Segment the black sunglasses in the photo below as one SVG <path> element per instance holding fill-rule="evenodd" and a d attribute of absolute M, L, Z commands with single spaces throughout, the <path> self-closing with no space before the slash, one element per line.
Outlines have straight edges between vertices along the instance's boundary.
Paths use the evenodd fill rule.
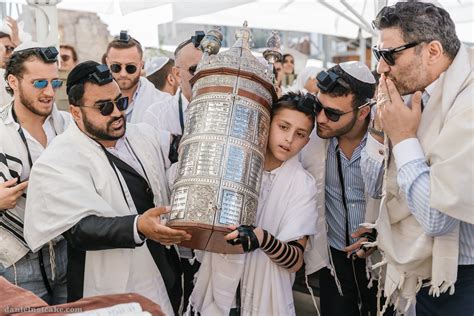
<path fill-rule="evenodd" d="M 5 49 L 7 53 L 12 53 L 14 51 L 15 47 L 11 46 L 5 46 Z"/>
<path fill-rule="evenodd" d="M 376 46 L 372 47 L 372 51 L 377 61 L 379 61 L 382 57 L 386 63 L 391 66 L 395 66 L 395 54 L 407 49 L 414 47 L 420 43 L 418 42 L 412 42 L 395 48 L 389 49 L 380 49 Z"/>
<path fill-rule="evenodd" d="M 128 74 L 133 74 L 137 71 L 138 67 L 134 65 L 130 64 L 125 66 L 125 69 Z M 114 73 L 118 73 L 122 70 L 122 66 L 119 64 L 111 64 L 110 66 L 110 70 Z"/>
<path fill-rule="evenodd" d="M 326 116 L 330 121 L 337 122 L 340 118 L 342 116 L 346 114 L 354 112 L 359 110 L 366 106 L 371 106 L 375 104 L 376 104 L 376 100 L 368 99 L 366 103 L 363 104 L 358 107 L 346 112 L 341 112 L 337 110 L 323 106 L 323 105 L 319 100 L 317 96 L 313 99 L 315 99 L 315 109 L 316 115 L 319 115 L 322 110 L 324 110 Z"/>
<path fill-rule="evenodd" d="M 88 107 L 98 109 L 103 116 L 107 116 L 111 114 L 114 110 L 114 105 L 116 105 L 119 111 L 124 111 L 128 108 L 129 102 L 129 101 L 128 97 L 121 97 L 116 100 L 112 101 L 108 101 L 97 103 L 93 106 L 89 106 L 81 105 L 84 107 Z"/>

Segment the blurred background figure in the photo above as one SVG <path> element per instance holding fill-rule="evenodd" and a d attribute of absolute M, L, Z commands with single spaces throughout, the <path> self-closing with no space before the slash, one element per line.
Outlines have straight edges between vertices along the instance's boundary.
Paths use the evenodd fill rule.
<path fill-rule="evenodd" d="M 11 96 L 7 93 L 5 89 L 6 83 L 4 79 L 4 74 L 5 70 L 1 68 L 0 69 L 0 110 L 11 101 Z M 1 42 L 0 44 L 0 64 L 3 60 L 6 50 L 5 47 Z"/>
<path fill-rule="evenodd" d="M 319 72 L 323 70 L 323 68 L 316 67 L 312 66 L 307 66 L 309 67 L 304 68 L 298 76 L 290 90 L 296 93 L 300 91 L 304 93 L 310 93 L 315 95 L 319 92 L 319 88 L 317 86 L 317 80 L 316 78 Z"/>
<path fill-rule="evenodd" d="M 10 17 L 6 17 L 3 23 L 0 28 L 0 44 L 3 44 L 5 51 L 3 57 L 0 61 L 0 68 L 5 68 L 7 60 L 9 59 L 12 54 L 14 49 L 21 43 L 19 34 L 18 25 L 16 20 Z"/>
<path fill-rule="evenodd" d="M 154 84 L 155 88 L 163 92 L 167 93 L 171 95 L 175 95 L 177 90 L 179 86 L 179 82 L 177 77 L 172 73 L 172 69 L 175 63 L 173 59 L 166 57 L 155 57 L 145 64 L 145 68 L 147 79 Z"/>
<path fill-rule="evenodd" d="M 283 73 L 282 85 L 283 87 L 287 87 L 291 86 L 296 78 L 295 69 L 295 60 L 292 54 L 284 54 L 282 59 Z"/>
<path fill-rule="evenodd" d="M 74 47 L 73 46 L 64 44 L 65 45 L 60 45 L 60 56 L 61 60 L 60 65 L 60 70 L 66 71 L 68 72 L 77 65 L 78 61 L 78 58 L 77 53 Z"/>

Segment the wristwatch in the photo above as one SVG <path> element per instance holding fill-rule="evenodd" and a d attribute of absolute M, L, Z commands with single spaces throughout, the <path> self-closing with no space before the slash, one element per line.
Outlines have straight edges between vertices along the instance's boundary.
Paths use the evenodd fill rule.
<path fill-rule="evenodd" d="M 384 135 L 385 135 L 383 130 L 379 130 L 374 127 L 374 119 L 372 119 L 369 125 L 368 129 L 369 133 L 375 136 L 382 137 L 383 139 Z"/>

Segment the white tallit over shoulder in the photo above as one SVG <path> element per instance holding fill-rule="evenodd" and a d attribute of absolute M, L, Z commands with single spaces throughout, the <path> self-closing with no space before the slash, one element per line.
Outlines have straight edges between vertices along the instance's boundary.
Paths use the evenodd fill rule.
<path fill-rule="evenodd" d="M 272 262 L 262 250 L 258 249 L 251 253 L 240 255 L 227 255 L 205 252 L 190 301 L 194 308 L 204 316 L 211 315 L 228 315 L 235 297 L 239 281 L 242 283 L 241 298 L 242 315 L 294 315 L 295 311 L 292 292 L 292 284 L 294 280 L 294 274 Z M 271 185 L 269 194 L 264 204 L 259 203 L 256 226 L 263 228 L 280 240 L 286 242 L 299 239 L 303 236 L 315 235 L 317 218 L 316 207 L 316 190 L 314 178 L 302 168 L 297 157 L 293 157 L 282 165 Z"/>
<path fill-rule="evenodd" d="M 12 118 L 12 111 L 13 103 L 11 103 L 0 110 L 0 182 L 7 181 L 15 177 L 20 177 L 21 182 L 27 180 L 29 175 L 30 169 L 27 150 L 18 132 L 18 125 Z M 5 210 L 0 219 L 0 264 L 5 267 L 9 267 L 25 256 L 30 250 L 24 239 L 23 232 L 23 227 L 25 207 L 25 197 L 20 197 L 17 201 L 16 205 L 13 209 Z M 56 105 L 52 105 L 51 120 L 54 130 L 57 134 L 61 134 L 66 128 L 70 121 L 69 113 L 58 111 Z M 22 174 L 27 176 L 21 179 Z M 11 121 L 8 124 L 4 121 Z"/>
<path fill-rule="evenodd" d="M 474 94 L 472 51 L 471 56 L 466 47 L 462 45 L 454 60 L 445 73 L 441 75 L 423 112 L 417 135 L 430 168 L 430 206 L 456 219 L 474 224 L 474 198 L 471 185 L 474 178 L 474 165 L 472 161 L 474 154 L 474 108 L 473 104 Z M 427 235 L 409 210 L 405 195 L 397 185 L 397 172 L 393 155 L 392 154 L 384 176 L 384 189 L 379 218 L 376 223 L 378 233 L 377 244 L 384 254 L 384 261 L 380 264 L 387 263 L 385 283 L 384 287 L 385 293 L 399 310 L 405 310 L 414 300 L 423 280 L 431 279 L 430 294 L 436 296 L 449 290 L 452 295 L 457 277 L 459 242 L 459 226 L 448 234 L 437 237 Z"/>
<path fill-rule="evenodd" d="M 123 216 L 137 214 L 131 195 L 123 178 L 118 170 L 114 171 L 103 150 L 96 142 L 80 131 L 75 123 L 71 123 L 68 129 L 61 135 L 56 138 L 54 142 L 35 163 L 30 179 L 28 197 L 25 213 L 25 239 L 34 252 L 47 242 L 68 230 L 84 218 L 91 215 L 106 217 Z M 84 297 L 129 292 L 132 283 L 134 291 L 152 300 L 160 305 L 167 315 L 172 315 L 172 310 L 162 277 L 146 245 L 142 245 L 132 249 L 117 248 L 98 251 L 86 251 L 83 293 Z M 164 160 L 160 147 L 159 136 L 152 127 L 145 124 L 127 124 L 125 136 L 147 174 L 154 196 L 155 205 L 169 205 L 169 194 L 164 171 Z"/>
<path fill-rule="evenodd" d="M 131 123 L 143 123 L 145 119 L 147 110 L 152 104 L 157 102 L 161 100 L 165 100 L 171 97 L 168 93 L 163 92 L 157 89 L 149 80 L 144 77 L 140 77 L 139 90 L 135 97 L 134 97 L 132 106 L 128 108 L 126 112 L 127 117 L 127 121 Z M 130 119 L 128 119 L 128 115 L 132 115 Z"/>

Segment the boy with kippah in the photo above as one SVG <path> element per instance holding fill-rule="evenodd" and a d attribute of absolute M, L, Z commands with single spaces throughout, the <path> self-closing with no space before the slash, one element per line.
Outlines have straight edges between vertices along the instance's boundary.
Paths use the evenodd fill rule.
<path fill-rule="evenodd" d="M 314 126 L 315 114 L 314 99 L 313 95 L 289 94 L 281 98 L 272 108 L 270 129 L 255 226 L 247 226 L 231 227 L 232 231 L 225 238 L 236 247 L 243 247 L 244 255 L 226 255 L 204 252 L 195 287 L 190 299 L 191 314 L 210 315 L 295 315 L 292 288 L 295 273 L 303 264 L 303 255 L 308 237 L 316 233 L 316 188 L 314 178 L 304 170 L 298 159 L 298 153 L 307 143 Z"/>

